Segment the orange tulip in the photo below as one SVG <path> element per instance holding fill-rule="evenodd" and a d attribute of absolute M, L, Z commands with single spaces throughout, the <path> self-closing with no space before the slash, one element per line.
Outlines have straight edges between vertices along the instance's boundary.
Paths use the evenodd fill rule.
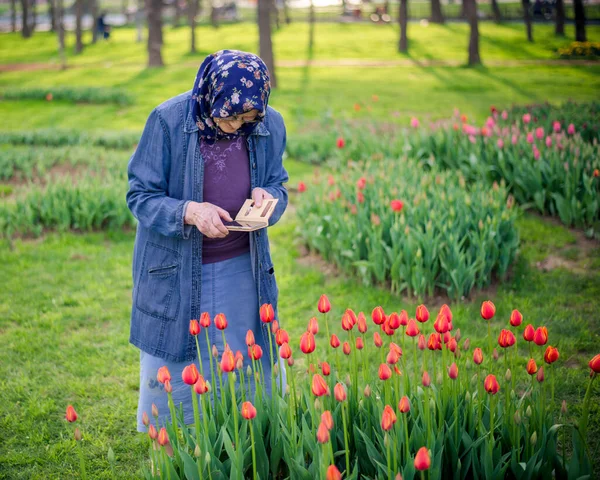
<path fill-rule="evenodd" d="M 381 363 L 379 369 L 379 376 L 380 380 L 384 380 L 384 381 L 390 378 L 391 376 L 391 370 L 387 364 L 383 363 Z"/>
<path fill-rule="evenodd" d="M 515 336 L 512 331 L 506 329 L 502 329 L 499 336 L 498 340 L 498 344 L 503 348 L 507 348 L 515 344 L 516 340 Z"/>
<path fill-rule="evenodd" d="M 286 330 L 282 329 L 278 329 L 275 335 L 276 337 L 276 342 L 278 346 L 282 346 L 284 342 L 285 343 L 289 343 L 290 342 L 289 335 Z"/>
<path fill-rule="evenodd" d="M 388 405 L 386 405 L 382 415 L 381 426 L 384 431 L 390 431 L 393 426 L 396 423 L 397 419 L 396 415 L 392 408 Z"/>
<path fill-rule="evenodd" d="M 389 325 L 391 329 L 395 330 L 399 328 L 401 326 L 400 321 L 400 317 L 396 312 L 392 312 L 389 317 Z"/>
<path fill-rule="evenodd" d="M 147 413 L 147 412 L 144 411 L 142 417 L 142 422 L 144 426 L 148 427 L 149 423 L 149 417 Z"/>
<path fill-rule="evenodd" d="M 344 342 L 343 346 L 342 347 L 343 352 L 345 355 L 349 355 L 351 351 L 350 346 L 348 342 Z"/>
<path fill-rule="evenodd" d="M 534 338 L 533 339 L 534 343 L 539 346 L 542 346 L 546 344 L 548 340 L 548 332 L 546 327 L 542 326 L 537 328 L 534 334 Z"/>
<path fill-rule="evenodd" d="M 484 383 L 484 387 L 487 392 L 491 394 L 496 394 L 499 390 L 499 385 L 495 376 L 491 374 L 485 378 Z"/>
<path fill-rule="evenodd" d="M 330 344 L 333 349 L 338 348 L 341 344 L 339 338 L 334 334 L 331 335 Z"/>
<path fill-rule="evenodd" d="M 528 324 L 525 329 L 523 333 L 523 337 L 526 341 L 530 342 L 533 341 L 534 335 L 535 335 L 535 331 L 534 327 L 530 324 Z"/>
<path fill-rule="evenodd" d="M 324 314 L 329 312 L 331 310 L 331 306 L 330 302 L 328 298 L 324 293 L 320 298 L 318 304 L 318 308 L 319 312 Z"/>
<path fill-rule="evenodd" d="M 150 424 L 148 428 L 148 433 L 149 437 L 153 440 L 156 440 L 158 436 L 158 433 L 154 425 Z"/>
<path fill-rule="evenodd" d="M 414 464 L 415 468 L 420 471 L 424 471 L 429 469 L 431 465 L 431 461 L 429 452 L 426 447 L 421 447 L 418 451 L 415 457 Z"/>
<path fill-rule="evenodd" d="M 208 312 L 204 312 L 201 314 L 200 321 L 200 325 L 204 328 L 208 328 L 210 325 L 210 316 Z"/>
<path fill-rule="evenodd" d="M 307 330 L 310 332 L 314 335 L 315 335 L 318 333 L 319 329 L 318 323 L 316 317 L 312 317 L 309 322 Z"/>
<path fill-rule="evenodd" d="M 321 365 L 321 369 L 324 376 L 329 376 L 331 372 L 330 365 L 326 362 L 322 362 Z"/>
<path fill-rule="evenodd" d="M 301 351 L 305 354 L 309 354 L 313 352 L 316 348 L 314 335 L 310 332 L 306 332 L 301 336 L 300 347 Z"/>
<path fill-rule="evenodd" d="M 327 410 L 322 413 L 321 418 L 321 422 L 326 426 L 328 430 L 332 430 L 334 423 L 332 415 L 330 411 L 328 410 Z"/>
<path fill-rule="evenodd" d="M 201 375 L 200 374 L 198 379 L 194 385 L 194 390 L 196 393 L 201 395 L 208 392 L 208 387 L 206 382 L 203 376 Z"/>
<path fill-rule="evenodd" d="M 156 404 L 152 403 L 151 409 L 152 415 L 152 416 L 157 417 L 159 413 L 158 410 L 158 406 L 157 408 Z"/>
<path fill-rule="evenodd" d="M 437 317 L 434 323 L 434 328 L 438 333 L 443 334 L 444 334 L 450 330 L 450 324 L 447 317 L 444 312 L 440 312 L 440 313 Z"/>
<path fill-rule="evenodd" d="M 287 342 L 280 347 L 280 354 L 281 358 L 286 359 L 291 358 L 292 354 L 291 348 Z"/>
<path fill-rule="evenodd" d="M 192 319 L 191 321 L 190 319 L 189 331 L 192 336 L 195 336 L 199 334 L 200 332 L 200 326 L 198 321 L 194 319 Z"/>
<path fill-rule="evenodd" d="M 228 324 L 227 320 L 224 314 L 220 313 L 215 316 L 214 323 L 215 321 L 215 327 L 220 330 L 223 330 L 227 328 Z"/>
<path fill-rule="evenodd" d="M 163 427 L 162 426 L 158 435 L 158 443 L 162 446 L 168 445 L 169 441 L 168 434 L 165 428 Z"/>
<path fill-rule="evenodd" d="M 368 329 L 368 328 L 365 315 L 361 312 L 360 312 L 357 319 L 357 327 L 360 333 L 365 334 Z"/>
<path fill-rule="evenodd" d="M 330 465 L 327 470 L 326 475 L 326 480 L 342 480 L 342 478 L 341 474 L 335 465 Z"/>
<path fill-rule="evenodd" d="M 522 314 L 517 310 L 515 310 L 517 309 L 513 310 L 511 314 L 510 321 L 511 326 L 516 327 L 520 326 L 522 324 L 523 318 Z"/>
<path fill-rule="evenodd" d="M 249 348 L 249 357 L 253 360 L 259 360 L 261 359 L 263 355 L 263 351 L 261 346 L 257 344 L 256 344 Z"/>
<path fill-rule="evenodd" d="M 534 359 L 532 358 L 528 361 L 527 366 L 527 373 L 530 375 L 534 375 L 537 371 L 538 370 L 537 365 Z"/>
<path fill-rule="evenodd" d="M 400 359 L 400 355 L 396 349 L 390 348 L 390 350 L 386 358 L 386 363 L 391 365 L 395 365 L 399 360 Z"/>
<path fill-rule="evenodd" d="M 374 343 L 376 347 L 380 348 L 383 344 L 383 342 L 379 332 L 374 332 Z"/>
<path fill-rule="evenodd" d="M 545 352 L 544 356 L 544 360 L 547 364 L 551 364 L 558 360 L 559 356 L 559 353 L 556 347 L 548 346 Z"/>
<path fill-rule="evenodd" d="M 406 413 L 410 411 L 410 402 L 408 397 L 407 396 L 403 396 L 400 401 L 398 407 L 400 412 L 402 413 Z"/>
<path fill-rule="evenodd" d="M 322 444 L 326 443 L 329 441 L 330 437 L 329 431 L 327 427 L 324 423 L 325 422 L 321 422 L 318 428 L 317 433 L 317 441 Z"/>
<path fill-rule="evenodd" d="M 346 391 L 344 386 L 343 384 L 338 382 L 335 386 L 334 389 L 334 393 L 335 399 L 339 402 L 345 401 L 347 397 Z"/>
<path fill-rule="evenodd" d="M 271 324 L 271 331 L 273 334 L 274 335 L 278 332 L 279 328 L 279 324 L 277 320 L 273 320 Z"/>
<path fill-rule="evenodd" d="M 194 385 L 197 381 L 199 377 L 199 373 L 196 366 L 193 362 L 192 364 L 185 367 L 182 372 L 182 379 L 185 384 L 190 385 Z"/>
<path fill-rule="evenodd" d="M 420 332 L 414 319 L 410 319 L 406 330 L 406 335 L 413 337 L 417 336 Z"/>
<path fill-rule="evenodd" d="M 312 393 L 318 397 L 329 394 L 329 388 L 324 378 L 318 374 L 314 374 L 312 382 Z"/>
<path fill-rule="evenodd" d="M 246 336 L 246 343 L 249 348 L 255 344 L 255 338 L 254 334 L 252 330 L 248 330 Z"/>
<path fill-rule="evenodd" d="M 480 365 L 483 361 L 483 356 L 481 348 L 475 348 L 474 351 L 473 356 L 473 360 L 475 364 Z"/>
<path fill-rule="evenodd" d="M 591 359 L 589 363 L 589 366 L 593 372 L 598 373 L 600 373 L 600 354 L 598 354 Z"/>
<path fill-rule="evenodd" d="M 426 307 L 426 306 L 422 304 L 417 307 L 416 312 L 416 320 L 422 323 L 426 322 L 429 318 L 429 312 Z"/>
<path fill-rule="evenodd" d="M 484 301 L 481 306 L 480 314 L 483 319 L 488 320 L 492 319 L 494 317 L 496 309 L 493 303 L 492 302 L 488 300 L 489 301 Z"/>
<path fill-rule="evenodd" d="M 243 418 L 247 420 L 251 420 L 255 418 L 257 414 L 257 410 L 256 409 L 250 401 L 244 401 L 241 407 L 241 414 Z"/>
<path fill-rule="evenodd" d="M 357 337 L 355 343 L 356 349 L 358 350 L 362 350 L 364 347 L 364 342 L 362 337 Z"/>
<path fill-rule="evenodd" d="M 447 343 L 447 349 L 453 353 L 455 353 L 457 349 L 458 345 L 456 339 L 457 338 L 451 337 Z"/>
<path fill-rule="evenodd" d="M 271 304 L 264 304 L 262 305 L 261 305 L 259 313 L 260 313 L 260 318 L 263 323 L 271 323 L 274 319 L 275 316 L 273 308 Z"/>
<path fill-rule="evenodd" d="M 66 411 L 66 413 L 65 417 L 67 421 L 71 423 L 76 421 L 78 417 L 77 413 L 72 405 L 68 405 Z"/>
<path fill-rule="evenodd" d="M 382 325 L 386 319 L 386 316 L 384 311 L 382 307 L 381 306 L 377 306 L 372 312 L 372 319 L 374 323 L 378 325 Z"/>
<path fill-rule="evenodd" d="M 425 387 L 429 387 L 431 383 L 431 380 L 429 375 L 427 371 L 424 371 L 422 377 L 422 385 Z"/>
<path fill-rule="evenodd" d="M 346 331 L 351 331 L 354 325 L 354 322 L 351 316 L 348 312 L 347 312 L 343 314 L 341 322 L 342 326 L 342 328 Z"/>
<path fill-rule="evenodd" d="M 357 322 L 357 317 L 355 313 L 352 309 L 346 309 L 345 314 L 348 314 L 350 318 L 353 327 Z"/>
<path fill-rule="evenodd" d="M 442 314 L 443 313 L 446 317 L 449 323 L 453 322 L 452 321 L 453 316 L 451 311 L 448 305 L 444 303 L 440 309 L 440 314 Z"/>
<path fill-rule="evenodd" d="M 407 326 L 408 324 L 408 315 L 406 311 L 407 310 L 402 310 L 399 317 L 400 317 L 400 325 L 403 326 Z"/>
<path fill-rule="evenodd" d="M 221 370 L 226 373 L 233 372 L 235 368 L 235 358 L 233 353 L 227 346 L 223 353 L 221 361 Z"/>
<path fill-rule="evenodd" d="M 451 379 L 455 380 L 458 376 L 458 368 L 456 364 L 457 363 L 452 363 L 452 364 L 449 369 L 448 374 Z"/>
<path fill-rule="evenodd" d="M 240 370 L 243 366 L 243 356 L 241 353 L 241 351 L 237 350 L 234 357 L 236 368 L 236 369 Z"/>
<path fill-rule="evenodd" d="M 428 349 L 433 351 L 436 350 L 441 350 L 442 348 L 440 334 L 438 333 L 433 333 L 429 335 L 428 344 Z"/>
<path fill-rule="evenodd" d="M 157 374 L 157 381 L 164 384 L 167 381 L 171 381 L 171 376 L 169 371 L 167 367 L 165 366 L 164 366 L 159 368 Z"/>

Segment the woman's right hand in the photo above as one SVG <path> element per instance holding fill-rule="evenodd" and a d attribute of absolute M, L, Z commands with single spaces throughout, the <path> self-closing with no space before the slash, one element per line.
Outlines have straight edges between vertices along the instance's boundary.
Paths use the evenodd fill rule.
<path fill-rule="evenodd" d="M 228 235 L 229 232 L 223 224 L 221 219 L 231 222 L 233 220 L 227 211 L 213 204 L 206 202 L 200 203 L 191 201 L 187 206 L 185 214 L 185 223 L 191 225 L 195 225 L 202 234 L 209 238 L 222 238 Z"/>

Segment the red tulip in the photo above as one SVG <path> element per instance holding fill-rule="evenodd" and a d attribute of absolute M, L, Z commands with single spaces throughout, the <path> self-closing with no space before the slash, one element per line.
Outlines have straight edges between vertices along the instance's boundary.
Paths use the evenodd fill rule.
<path fill-rule="evenodd" d="M 348 342 L 344 342 L 342 348 L 344 354 L 346 355 L 350 355 L 351 350 L 350 346 Z"/>
<path fill-rule="evenodd" d="M 314 335 L 310 332 L 306 332 L 301 336 L 300 347 L 301 351 L 305 354 L 309 354 L 313 352 L 316 348 Z"/>
<path fill-rule="evenodd" d="M 400 314 L 400 325 L 403 326 L 407 326 L 409 321 L 407 312 L 405 311 L 407 310 L 402 310 Z"/>
<path fill-rule="evenodd" d="M 491 301 L 487 300 L 482 303 L 480 312 L 483 319 L 488 320 L 492 319 L 494 317 L 496 309 L 494 305 Z"/>
<path fill-rule="evenodd" d="M 522 324 L 523 318 L 522 314 L 517 310 L 515 310 L 517 309 L 513 310 L 511 314 L 510 321 L 511 326 L 516 327 L 520 326 Z"/>
<path fill-rule="evenodd" d="M 327 410 L 322 413 L 321 418 L 321 422 L 326 426 L 328 430 L 332 430 L 334 425 L 334 423 L 332 415 L 330 411 L 328 410 Z"/>
<path fill-rule="evenodd" d="M 545 352 L 544 356 L 544 360 L 547 364 L 551 364 L 558 360 L 559 356 L 559 353 L 556 347 L 548 346 Z"/>
<path fill-rule="evenodd" d="M 362 337 L 357 337 L 355 343 L 356 349 L 358 350 L 362 350 L 364 347 L 364 342 Z"/>
<path fill-rule="evenodd" d="M 392 365 L 394 365 L 399 361 L 400 357 L 399 353 L 394 349 L 390 349 L 386 358 L 386 363 Z"/>
<path fill-rule="evenodd" d="M 263 323 L 270 323 L 274 320 L 275 316 L 273 308 L 271 304 L 263 304 L 260 308 L 260 318 Z"/>
<path fill-rule="evenodd" d="M 530 324 L 528 324 L 525 329 L 523 333 L 523 337 L 526 341 L 530 342 L 533 341 L 534 335 L 535 335 L 535 331 L 534 327 Z"/>
<path fill-rule="evenodd" d="M 200 321 L 200 325 L 204 328 L 208 328 L 210 325 L 211 319 L 210 321 L 210 316 L 208 312 L 204 312 L 201 314 Z"/>
<path fill-rule="evenodd" d="M 357 322 L 357 317 L 355 313 L 352 309 L 346 309 L 345 313 L 349 315 L 352 325 L 353 327 Z"/>
<path fill-rule="evenodd" d="M 386 319 L 386 316 L 384 311 L 382 307 L 381 306 L 377 306 L 372 312 L 372 319 L 375 324 L 379 325 L 383 324 Z"/>
<path fill-rule="evenodd" d="M 299 193 L 304 193 L 306 190 L 306 184 L 304 182 L 300 181 L 297 188 Z"/>
<path fill-rule="evenodd" d="M 331 310 L 331 306 L 330 302 L 328 298 L 324 293 L 320 298 L 318 304 L 318 308 L 319 312 L 324 314 L 329 312 Z"/>
<path fill-rule="evenodd" d="M 379 378 L 384 381 L 390 378 L 391 376 L 391 370 L 387 364 L 383 363 L 381 363 L 379 369 Z"/>
<path fill-rule="evenodd" d="M 431 383 L 431 380 L 429 375 L 427 371 L 424 371 L 422 377 L 422 385 L 425 387 L 429 387 Z"/>
<path fill-rule="evenodd" d="M 239 350 L 237 350 L 235 354 L 234 361 L 235 359 L 235 368 L 239 370 L 242 368 L 243 368 L 243 356 Z"/>
<path fill-rule="evenodd" d="M 250 401 L 244 401 L 241 407 L 241 414 L 243 418 L 247 420 L 251 420 L 255 418 L 257 414 L 257 410 L 256 409 Z"/>
<path fill-rule="evenodd" d="M 495 376 L 491 374 L 485 378 L 484 383 L 484 387 L 487 392 L 492 394 L 496 394 L 499 390 L 499 385 Z"/>
<path fill-rule="evenodd" d="M 158 433 L 154 425 L 150 424 L 148 428 L 148 433 L 149 437 L 153 440 L 156 440 L 158 436 Z"/>
<path fill-rule="evenodd" d="M 398 407 L 400 412 L 402 413 L 406 413 L 410 411 L 410 402 L 408 397 L 407 396 L 403 396 L 400 401 Z"/>
<path fill-rule="evenodd" d="M 503 348 L 507 348 L 515 344 L 516 340 L 515 336 L 512 331 L 506 329 L 502 329 L 499 336 L 498 340 L 498 344 Z"/>
<path fill-rule="evenodd" d="M 164 389 L 167 393 L 171 393 L 172 391 L 172 386 L 170 380 L 165 380 L 164 385 Z"/>
<path fill-rule="evenodd" d="M 317 441 L 322 444 L 326 443 L 329 441 L 330 437 L 329 430 L 328 430 L 326 425 L 322 422 L 321 422 L 318 428 L 317 433 Z"/>
<path fill-rule="evenodd" d="M 395 330 L 394 329 L 390 327 L 389 320 L 390 319 L 386 319 L 386 320 L 380 327 L 385 334 L 389 336 L 393 336 L 395 332 Z"/>
<path fill-rule="evenodd" d="M 277 320 L 273 320 L 271 324 L 271 331 L 273 334 L 274 336 L 279 330 L 279 324 Z"/>
<path fill-rule="evenodd" d="M 441 346 L 440 335 L 437 333 L 431 333 L 428 339 L 427 346 L 429 350 L 433 351 L 438 349 L 441 350 Z"/>
<path fill-rule="evenodd" d="M 182 372 L 182 379 L 185 384 L 190 385 L 194 385 L 199 377 L 199 372 L 194 362 L 184 368 Z"/>
<path fill-rule="evenodd" d="M 600 354 L 598 354 L 591 359 L 589 363 L 589 366 L 592 371 L 596 373 L 600 373 Z"/>
<path fill-rule="evenodd" d="M 544 375 L 544 371 L 543 366 L 539 368 L 537 372 L 536 378 L 539 383 L 541 383 L 543 382 L 545 378 Z"/>
<path fill-rule="evenodd" d="M 68 405 L 66 411 L 66 413 L 65 417 L 67 421 L 71 423 L 76 421 L 78 417 L 77 413 L 72 405 Z"/>
<path fill-rule="evenodd" d="M 200 332 L 200 326 L 198 321 L 193 319 L 191 321 L 190 319 L 189 332 L 192 336 L 195 336 L 199 334 Z"/>
<path fill-rule="evenodd" d="M 345 144 L 345 142 L 344 138 L 340 137 L 338 137 L 336 143 L 338 149 L 340 149 L 344 148 Z"/>
<path fill-rule="evenodd" d="M 347 396 L 345 388 L 343 384 L 341 383 L 337 383 L 334 388 L 334 394 L 336 401 L 341 402 L 346 400 Z"/>
<path fill-rule="evenodd" d="M 381 426 L 384 431 L 390 431 L 393 426 L 396 423 L 397 419 L 396 415 L 392 408 L 388 405 L 386 405 L 382 415 Z"/>
<path fill-rule="evenodd" d="M 389 348 L 391 349 L 389 350 L 394 350 L 398 355 L 400 358 L 402 355 L 402 349 L 400 346 L 393 342 L 390 342 Z"/>
<path fill-rule="evenodd" d="M 388 319 L 390 328 L 394 330 L 398 329 L 401 326 L 400 321 L 400 317 L 396 312 L 392 312 L 394 313 L 391 313 Z"/>
<path fill-rule="evenodd" d="M 426 348 L 426 344 L 425 337 L 423 334 L 420 334 L 418 340 L 417 345 L 419 350 L 423 350 Z"/>
<path fill-rule="evenodd" d="M 318 397 L 329 394 L 329 388 L 324 378 L 318 374 L 314 374 L 312 382 L 312 393 Z"/>
<path fill-rule="evenodd" d="M 364 177 L 360 177 L 358 181 L 357 180 L 357 185 L 358 189 L 363 190 L 366 186 L 366 178 Z"/>
<path fill-rule="evenodd" d="M 162 446 L 168 445 L 169 441 L 168 434 L 165 428 L 163 427 L 162 426 L 158 435 L 158 443 Z"/>
<path fill-rule="evenodd" d="M 473 356 L 473 360 L 475 364 L 480 365 L 483 361 L 483 356 L 481 348 L 475 348 L 474 351 Z"/>
<path fill-rule="evenodd" d="M 440 334 L 444 334 L 450 331 L 450 324 L 448 320 L 448 318 L 446 314 L 442 312 L 440 312 L 437 317 L 434 323 L 434 329 Z"/>
<path fill-rule="evenodd" d="M 235 368 L 235 360 L 233 352 L 227 347 L 226 347 L 223 353 L 221 361 L 221 367 L 222 371 L 226 373 L 233 372 Z"/>
<path fill-rule="evenodd" d="M 327 470 L 326 475 L 326 480 L 342 480 L 342 478 L 341 474 L 335 465 L 330 465 Z"/>
<path fill-rule="evenodd" d="M 455 353 L 458 347 L 457 342 L 455 337 L 452 337 L 447 343 L 447 349 L 453 353 Z"/>
<path fill-rule="evenodd" d="M 422 323 L 426 322 L 429 318 L 429 312 L 426 307 L 426 306 L 422 304 L 417 307 L 416 312 L 416 320 Z"/>
<path fill-rule="evenodd" d="M 329 376 L 331 372 L 330 365 L 326 362 L 322 362 L 321 366 L 322 372 L 324 376 Z"/>
<path fill-rule="evenodd" d="M 361 312 L 360 312 L 357 319 L 357 327 L 359 331 L 359 332 L 363 334 L 367 332 L 368 328 L 365 315 Z"/>
<path fill-rule="evenodd" d="M 413 337 L 419 335 L 420 331 L 414 319 L 410 319 L 406 330 L 406 335 Z"/>
<path fill-rule="evenodd" d="M 157 381 L 164 384 L 166 380 L 170 381 L 171 380 L 171 376 L 169 371 L 167 367 L 165 366 L 159 368 L 157 374 Z"/>
<path fill-rule="evenodd" d="M 261 346 L 257 344 L 254 344 L 249 351 L 249 357 L 253 360 L 260 360 L 263 355 L 263 351 Z"/>
<path fill-rule="evenodd" d="M 402 211 L 404 205 L 402 201 L 400 200 L 395 199 L 390 202 L 391 209 L 395 212 L 397 212 L 397 213 Z"/>
<path fill-rule="evenodd" d="M 197 381 L 194 385 L 194 390 L 196 393 L 201 395 L 208 392 L 208 387 L 206 382 L 203 376 L 199 374 L 199 377 Z"/>
<path fill-rule="evenodd" d="M 534 338 L 533 339 L 534 343 L 539 346 L 542 346 L 546 344 L 548 340 L 548 332 L 546 327 L 542 326 L 537 328 L 534 334 Z"/>
<path fill-rule="evenodd" d="M 246 336 L 246 343 L 249 348 L 255 344 L 255 338 L 252 330 L 248 330 Z"/>
<path fill-rule="evenodd" d="M 278 346 L 284 345 L 282 344 L 284 343 L 288 343 L 290 342 L 289 335 L 286 330 L 282 329 L 278 329 L 275 335 L 276 337 L 276 342 Z"/>
<path fill-rule="evenodd" d="M 448 372 L 449 377 L 454 380 L 458 377 L 458 368 L 456 364 L 457 363 L 452 363 L 452 364 L 449 369 Z"/>
<path fill-rule="evenodd" d="M 378 332 L 375 332 L 374 335 L 374 343 L 377 348 L 380 348 L 383 344 L 382 338 Z"/>
<path fill-rule="evenodd" d="M 351 331 L 354 325 L 354 322 L 350 314 L 346 312 L 342 317 L 342 328 L 346 331 Z"/>
<path fill-rule="evenodd" d="M 426 447 L 421 447 L 418 451 L 415 457 L 414 464 L 415 468 L 420 471 L 424 471 L 429 469 L 431 465 L 431 461 L 429 452 Z"/>
<path fill-rule="evenodd" d="M 333 349 L 334 347 L 334 349 L 339 347 L 341 343 L 340 342 L 339 338 L 334 334 L 331 335 L 330 344 Z"/>
<path fill-rule="evenodd" d="M 308 328 L 307 330 L 313 334 L 314 335 L 316 335 L 318 333 L 319 329 L 318 323 L 316 317 L 312 317 L 309 322 Z"/>
<path fill-rule="evenodd" d="M 446 317 L 447 318 L 449 323 L 451 323 L 453 318 L 453 316 L 451 310 L 447 304 L 443 304 L 441 308 L 440 309 L 440 314 L 443 313 Z"/>
<path fill-rule="evenodd" d="M 284 359 L 289 359 L 292 355 L 292 353 L 291 348 L 287 342 L 285 342 L 280 348 L 280 357 Z"/>
<path fill-rule="evenodd" d="M 227 328 L 228 324 L 227 320 L 224 314 L 220 313 L 215 316 L 214 323 L 215 321 L 215 327 L 220 330 L 223 330 Z"/>
<path fill-rule="evenodd" d="M 534 375 L 537 371 L 537 365 L 534 359 L 532 358 L 528 361 L 527 366 L 527 373 L 530 375 Z"/>

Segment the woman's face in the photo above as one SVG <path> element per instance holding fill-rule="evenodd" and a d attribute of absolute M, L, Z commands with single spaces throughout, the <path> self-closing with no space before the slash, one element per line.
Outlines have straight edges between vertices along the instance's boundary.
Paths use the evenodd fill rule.
<path fill-rule="evenodd" d="M 227 134 L 232 134 L 236 132 L 244 123 L 252 123 L 257 122 L 258 110 L 254 109 L 239 115 L 234 115 L 234 116 L 225 118 L 213 117 L 213 120 L 220 130 Z"/>

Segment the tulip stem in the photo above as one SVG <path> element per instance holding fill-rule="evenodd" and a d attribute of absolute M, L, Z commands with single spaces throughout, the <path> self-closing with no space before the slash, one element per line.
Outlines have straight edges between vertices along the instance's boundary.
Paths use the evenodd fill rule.
<path fill-rule="evenodd" d="M 581 416 L 579 428 L 584 444 L 587 440 L 587 427 L 589 412 L 589 405 L 593 382 L 597 375 L 594 371 L 591 377 L 586 392 L 583 403 L 582 415 Z"/>
<path fill-rule="evenodd" d="M 203 367 L 203 363 L 201 355 L 201 352 L 197 335 L 194 336 L 197 349 L 198 362 L 199 362 L 200 369 L 200 373 L 204 376 Z"/>
<path fill-rule="evenodd" d="M 408 427 L 408 414 L 403 414 L 404 422 L 403 420 L 404 425 L 405 437 L 405 446 L 406 456 L 405 463 L 408 463 L 410 458 L 409 442 Z"/>
<path fill-rule="evenodd" d="M 168 402 L 172 419 L 173 429 L 174 429 L 175 439 L 174 438 L 175 443 L 178 443 L 179 434 L 178 429 L 177 420 L 175 410 L 175 406 L 173 401 L 172 394 L 171 392 L 168 392 Z"/>
<path fill-rule="evenodd" d="M 387 443 L 386 450 L 387 448 L 387 461 L 388 479 L 392 479 L 391 466 L 390 444 L 391 440 L 389 439 L 389 435 L 386 434 L 384 436 L 384 442 Z M 387 435 L 387 440 L 389 441 L 385 442 L 385 436 Z M 347 477 L 349 474 L 349 470 L 346 475 Z"/>
<path fill-rule="evenodd" d="M 193 405 L 193 409 L 194 419 L 196 431 L 196 443 L 199 447 L 200 440 L 199 442 L 200 436 L 200 421 L 198 405 L 198 398 L 193 386 L 190 386 L 191 390 Z"/>
<path fill-rule="evenodd" d="M 494 436 L 494 422 L 495 406 L 494 402 L 495 398 L 492 394 L 492 396 L 490 400 L 490 444 L 489 442 L 490 448 L 489 447 L 490 453 L 490 457 L 492 461 L 492 465 L 493 463 L 493 458 Z"/>
<path fill-rule="evenodd" d="M 276 402 L 275 401 L 275 386 L 274 365 L 275 361 L 274 359 L 273 342 L 272 338 L 271 329 L 267 327 L 267 334 L 269 338 L 269 354 L 271 362 L 270 364 L 271 374 L 271 395 L 272 413 L 274 416 L 274 418 L 277 418 L 275 411 Z"/>
<path fill-rule="evenodd" d="M 254 431 L 253 424 L 251 421 L 249 425 L 251 436 L 252 460 L 253 474 L 253 479 L 255 480 L 258 478 L 257 473 L 257 469 L 256 465 L 257 465 L 255 448 L 255 444 Z"/>
<path fill-rule="evenodd" d="M 217 402 L 216 393 L 216 389 L 214 388 L 216 385 L 214 380 L 216 371 L 213 371 L 213 358 L 212 353 L 209 348 L 211 347 L 207 328 L 205 328 L 206 343 L 209 355 L 210 367 L 210 374 L 211 378 L 210 378 L 213 396 L 213 408 L 215 409 L 214 414 L 216 418 L 216 400 Z"/>
<path fill-rule="evenodd" d="M 85 480 L 87 479 L 87 475 L 85 465 L 85 461 L 82 447 L 81 442 L 80 440 L 76 440 L 76 442 L 78 446 L 78 452 L 80 460 L 80 470 L 82 479 Z"/>
<path fill-rule="evenodd" d="M 349 445 L 347 429 L 346 408 L 344 402 L 342 402 L 342 413 L 344 433 L 345 450 L 346 466 L 346 476 L 350 475 L 350 468 Z"/>
<path fill-rule="evenodd" d="M 488 337 L 489 351 L 489 355 L 492 356 L 493 354 L 492 342 L 491 331 L 491 320 L 492 319 L 488 320 Z"/>
<path fill-rule="evenodd" d="M 239 454 L 242 450 L 239 441 L 238 414 L 238 410 L 235 392 L 235 382 L 234 375 L 235 375 L 232 371 L 229 375 L 229 380 L 231 395 L 231 407 L 233 412 L 234 422 L 235 449 L 237 456 L 237 460 L 240 464 L 240 456 Z M 241 472 L 242 465 L 239 465 Z"/>

